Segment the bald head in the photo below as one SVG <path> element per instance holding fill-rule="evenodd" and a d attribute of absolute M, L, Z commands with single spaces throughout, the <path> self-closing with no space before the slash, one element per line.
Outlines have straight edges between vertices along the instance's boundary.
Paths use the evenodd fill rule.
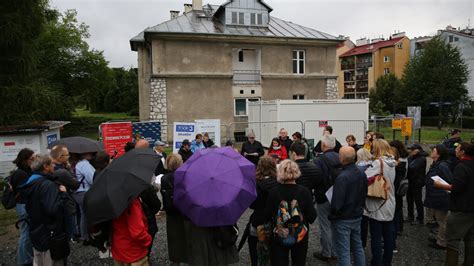
<path fill-rule="evenodd" d="M 135 147 L 137 149 L 145 149 L 150 147 L 148 141 L 144 139 L 140 139 L 140 140 L 136 142 Z"/>
<path fill-rule="evenodd" d="M 349 146 L 344 146 L 346 147 L 342 147 L 339 151 L 339 158 L 342 165 L 347 165 L 355 162 L 355 156 L 356 154 L 354 148 L 353 148 Z"/>

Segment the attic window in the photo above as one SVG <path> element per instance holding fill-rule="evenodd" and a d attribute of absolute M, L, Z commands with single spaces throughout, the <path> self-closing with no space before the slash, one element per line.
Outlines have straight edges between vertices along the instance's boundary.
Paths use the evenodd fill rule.
<path fill-rule="evenodd" d="M 237 12 L 232 12 L 232 24 L 237 24 Z"/>
<path fill-rule="evenodd" d="M 262 14 L 258 14 L 257 17 L 257 24 L 259 25 L 263 25 L 263 15 Z"/>

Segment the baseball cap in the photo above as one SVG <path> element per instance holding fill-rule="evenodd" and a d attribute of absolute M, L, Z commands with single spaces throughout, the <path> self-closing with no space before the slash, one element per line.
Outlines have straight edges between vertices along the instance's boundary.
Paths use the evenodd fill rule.
<path fill-rule="evenodd" d="M 166 148 L 167 144 L 166 143 L 159 140 L 157 140 L 156 142 L 155 140 L 154 146 L 165 146 Z"/>
<path fill-rule="evenodd" d="M 191 144 L 189 140 L 187 139 L 186 139 L 182 141 L 182 145 L 190 145 Z"/>
<path fill-rule="evenodd" d="M 413 144 L 409 146 L 408 145 L 407 149 L 412 150 L 423 150 L 422 146 L 418 144 Z"/>

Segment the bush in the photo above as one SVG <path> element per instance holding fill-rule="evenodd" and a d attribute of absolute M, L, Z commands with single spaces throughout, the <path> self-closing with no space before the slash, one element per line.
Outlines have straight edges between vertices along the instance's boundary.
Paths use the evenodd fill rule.
<path fill-rule="evenodd" d="M 422 117 L 422 126 L 437 127 L 439 121 L 438 117 Z M 462 121 L 462 128 L 470 129 L 474 129 L 474 117 L 463 117 Z M 443 127 L 449 126 L 452 127 L 461 127 L 459 124 L 461 122 L 454 124 L 453 125 L 448 117 L 442 117 Z"/>

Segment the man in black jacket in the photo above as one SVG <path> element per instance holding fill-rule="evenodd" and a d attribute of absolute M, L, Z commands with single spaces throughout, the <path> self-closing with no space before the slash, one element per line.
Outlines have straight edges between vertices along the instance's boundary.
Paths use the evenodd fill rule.
<path fill-rule="evenodd" d="M 255 139 L 255 134 L 252 132 L 247 135 L 248 140 L 242 144 L 241 154 L 247 159 L 255 165 L 257 165 L 260 157 L 264 155 L 264 151 L 263 147 L 261 143 Z"/>
<path fill-rule="evenodd" d="M 188 139 L 184 139 L 186 140 L 183 140 L 182 144 L 178 152 L 179 155 L 181 155 L 183 162 L 183 163 L 187 161 L 193 154 L 193 153 L 191 150 L 191 144 L 189 140 Z"/>
<path fill-rule="evenodd" d="M 321 175 L 317 167 L 311 162 L 305 161 L 305 147 L 303 143 L 299 142 L 296 142 L 291 145 L 290 150 L 291 158 L 298 164 L 301 174 L 301 175 L 296 181 L 296 183 L 305 187 L 310 191 L 311 195 L 314 195 L 314 189 L 322 185 L 322 180 Z"/>
<path fill-rule="evenodd" d="M 58 244 L 51 245 L 52 238 L 59 239 L 64 239 L 63 243 L 59 245 L 59 249 L 69 249 L 68 239 L 66 235 L 66 227 L 64 221 L 64 205 L 67 200 L 66 187 L 56 184 L 51 181 L 49 176 L 54 173 L 54 165 L 51 158 L 47 155 L 37 155 L 31 165 L 33 173 L 25 183 L 19 187 L 20 192 L 26 204 L 26 210 L 29 216 L 30 237 L 34 250 L 34 265 L 63 265 L 63 260 L 67 257 L 57 258 Z"/>
<path fill-rule="evenodd" d="M 368 187 L 367 180 L 367 176 L 356 167 L 355 162 L 355 150 L 351 147 L 342 147 L 339 153 L 340 161 L 343 166 L 343 170 L 336 178 L 334 182 L 333 191 L 331 202 L 331 213 L 329 218 L 332 222 L 334 238 L 338 260 L 339 265 L 351 265 L 351 252 L 354 257 L 354 265 L 361 266 L 365 265 L 365 253 L 362 246 L 361 235 L 361 223 Z"/>
<path fill-rule="evenodd" d="M 422 199 L 422 189 L 425 184 L 426 166 L 426 156 L 428 155 L 419 144 L 414 144 L 409 146 L 410 154 L 408 158 L 408 165 L 407 178 L 409 181 L 409 187 L 407 195 L 408 220 L 414 225 L 419 225 L 424 223 L 424 209 Z M 416 205 L 417 213 L 416 221 L 414 221 L 414 204 Z"/>
<path fill-rule="evenodd" d="M 322 141 L 320 140 L 314 148 L 313 150 L 313 154 L 315 157 L 319 154 L 323 152 L 322 145 Z M 332 135 L 333 131 L 333 128 L 330 126 L 326 126 L 323 131 L 323 136 L 328 135 Z M 340 148 L 342 147 L 342 146 L 339 141 L 335 140 L 335 147 L 332 149 L 337 153 L 338 153 Z"/>

